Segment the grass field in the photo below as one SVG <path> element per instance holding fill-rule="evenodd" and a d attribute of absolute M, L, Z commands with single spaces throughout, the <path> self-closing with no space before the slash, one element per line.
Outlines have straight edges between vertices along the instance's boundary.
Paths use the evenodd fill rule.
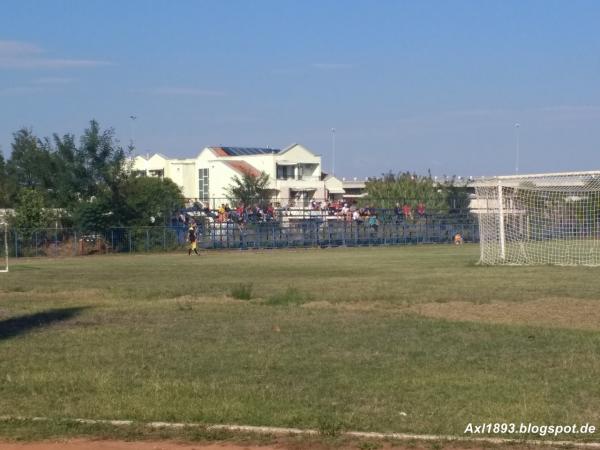
<path fill-rule="evenodd" d="M 209 252 L 193 258 L 183 254 L 110 256 L 12 261 L 11 273 L 0 275 L 0 415 L 116 419 L 263 425 L 320 429 L 330 435 L 341 429 L 368 431 L 444 434 L 462 436 L 468 422 L 528 422 L 544 424 L 600 423 L 600 269 L 583 267 L 477 267 L 478 246 L 441 246 L 248 252 Z M 42 428 L 52 435 L 52 424 L 1 422 L 0 437 L 33 436 Z M 53 434 L 68 433 L 57 421 Z M 582 436 L 562 436 L 556 438 L 582 440 Z"/>

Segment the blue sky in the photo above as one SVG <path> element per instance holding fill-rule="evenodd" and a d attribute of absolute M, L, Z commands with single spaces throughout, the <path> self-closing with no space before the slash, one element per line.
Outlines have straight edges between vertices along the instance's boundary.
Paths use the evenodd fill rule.
<path fill-rule="evenodd" d="M 80 134 L 91 118 L 115 129 L 123 144 L 133 137 L 139 153 L 157 152 L 180 157 L 194 156 L 206 145 L 283 147 L 296 141 L 323 155 L 325 170 L 331 167 L 331 126 L 336 128 L 336 175 L 360 177 L 407 170 L 438 175 L 464 175 L 509 174 L 515 172 L 516 136 L 515 122 L 520 124 L 520 172 L 534 172 L 600 169 L 600 1 L 359 1 L 265 0 L 241 1 L 51 1 L 3 0 L 0 15 L 0 146 L 8 157 L 13 132 L 24 125 L 43 137 L 55 132 Z"/>

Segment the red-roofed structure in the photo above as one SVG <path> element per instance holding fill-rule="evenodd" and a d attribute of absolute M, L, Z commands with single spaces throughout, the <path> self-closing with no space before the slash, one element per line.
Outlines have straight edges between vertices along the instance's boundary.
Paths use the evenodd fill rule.
<path fill-rule="evenodd" d="M 254 167 L 248 163 L 244 161 L 231 160 L 223 161 L 223 163 L 240 173 L 249 175 L 257 177 L 262 173 Z"/>

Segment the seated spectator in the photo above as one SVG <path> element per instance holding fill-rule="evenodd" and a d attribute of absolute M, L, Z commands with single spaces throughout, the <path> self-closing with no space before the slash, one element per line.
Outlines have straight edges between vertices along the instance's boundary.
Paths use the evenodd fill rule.
<path fill-rule="evenodd" d="M 238 217 L 242 217 L 245 209 L 243 203 L 240 203 L 236 209 L 236 214 L 237 212 Z"/>
<path fill-rule="evenodd" d="M 361 223 L 362 221 L 362 217 L 361 219 L 360 213 L 358 209 L 355 209 L 352 214 L 352 220 L 353 220 L 358 223 Z"/>
<path fill-rule="evenodd" d="M 462 245 L 464 242 L 462 235 L 460 233 L 456 233 L 453 238 L 453 240 L 455 245 Z"/>
<path fill-rule="evenodd" d="M 368 222 L 369 226 L 373 231 L 377 232 L 379 223 L 378 222 L 377 216 L 374 214 L 368 216 Z"/>
<path fill-rule="evenodd" d="M 397 202 L 395 207 L 394 210 L 395 219 L 396 223 L 399 223 L 401 220 L 403 213 L 402 207 L 401 206 L 399 202 Z"/>

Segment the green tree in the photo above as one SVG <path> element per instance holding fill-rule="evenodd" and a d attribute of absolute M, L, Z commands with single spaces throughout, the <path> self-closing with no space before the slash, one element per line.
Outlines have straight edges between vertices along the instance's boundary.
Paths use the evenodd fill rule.
<path fill-rule="evenodd" d="M 107 195 L 100 195 L 89 200 L 82 201 L 76 204 L 72 211 L 72 221 L 77 229 L 85 232 L 96 231 L 104 231 L 112 226 L 116 226 L 117 224 Z"/>
<path fill-rule="evenodd" d="M 244 171 L 241 178 L 235 175 L 231 183 L 226 189 L 226 194 L 229 201 L 233 203 L 241 202 L 245 205 L 251 205 L 257 203 L 266 203 L 269 196 L 267 186 L 269 182 L 269 175 L 263 172 L 258 175 Z"/>
<path fill-rule="evenodd" d="M 13 202 L 18 198 L 20 189 L 36 189 L 45 197 L 48 190 L 53 188 L 53 172 L 51 168 L 51 156 L 46 146 L 34 135 L 30 129 L 24 128 L 13 134 L 12 152 L 11 157 L 6 164 L 6 170 L 10 185 L 9 190 Z"/>
<path fill-rule="evenodd" d="M 93 120 L 84 132 L 77 148 L 74 136 L 66 135 L 61 138 L 54 134 L 53 168 L 61 174 L 56 181 L 58 202 L 71 211 L 75 226 L 87 230 L 101 230 L 111 226 L 123 226 L 127 224 L 128 216 L 125 193 L 128 176 L 127 156 L 128 152 L 119 145 L 115 138 L 113 129 L 101 130 L 97 121 Z"/>
<path fill-rule="evenodd" d="M 49 141 L 48 146 L 52 147 L 51 158 L 51 166 L 54 173 L 54 189 L 50 194 L 53 204 L 58 207 L 70 209 L 74 208 L 78 201 L 89 199 L 86 195 L 89 190 L 88 185 L 86 165 L 85 159 L 82 152 L 77 148 L 75 136 L 68 134 L 61 137 L 54 133 L 52 145 Z"/>
<path fill-rule="evenodd" d="M 11 206 L 8 189 L 9 189 L 9 183 L 8 176 L 6 170 L 6 164 L 2 153 L 0 150 L 0 208 L 5 208 Z"/>
<path fill-rule="evenodd" d="M 184 206 L 184 200 L 183 195 L 179 187 L 171 179 L 162 179 L 150 177 L 130 177 L 124 187 L 124 192 L 126 211 L 126 224 L 134 226 L 147 226 L 153 223 L 156 225 L 166 225 L 174 212 Z"/>
<path fill-rule="evenodd" d="M 115 141 L 113 128 L 101 131 L 97 121 L 92 120 L 81 138 L 76 161 L 82 167 L 78 168 L 85 177 L 85 183 L 81 188 L 85 191 L 81 193 L 83 198 L 89 198 L 96 195 L 106 186 L 112 192 L 116 192 L 127 175 L 126 167 L 127 159 L 127 152 Z"/>
<path fill-rule="evenodd" d="M 431 175 L 421 176 L 407 172 L 396 174 L 390 172 L 378 178 L 372 178 L 367 181 L 366 188 L 368 196 L 364 201 L 373 206 L 384 208 L 392 208 L 396 203 L 405 204 L 415 207 L 420 203 L 424 204 L 428 210 L 447 211 L 452 208 L 464 208 L 468 206 L 468 194 L 465 186 L 457 186 L 455 178 L 441 183 L 433 179 Z"/>
<path fill-rule="evenodd" d="M 15 213 L 12 219 L 12 225 L 16 228 L 23 230 L 30 230 L 48 227 L 53 217 L 49 210 L 45 209 L 44 198 L 41 192 L 31 188 L 24 188 L 20 190 L 17 204 L 15 209 Z"/>

